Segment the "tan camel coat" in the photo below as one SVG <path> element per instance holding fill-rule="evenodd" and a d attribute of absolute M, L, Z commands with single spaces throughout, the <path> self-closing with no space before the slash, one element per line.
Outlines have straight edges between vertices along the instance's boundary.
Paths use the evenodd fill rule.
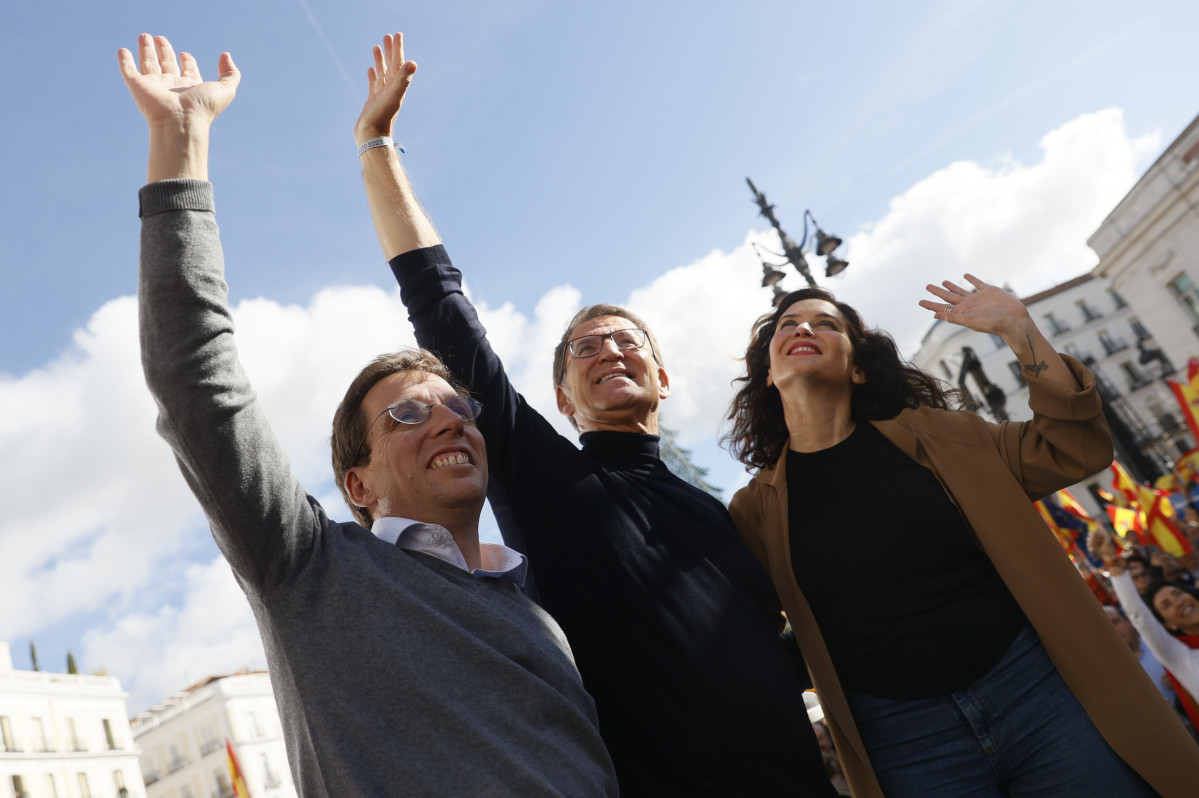
<path fill-rule="evenodd" d="M 1199 795 L 1199 750 L 1115 630 L 1055 538 L 1033 507 L 1031 502 L 1108 467 L 1112 459 L 1112 443 L 1093 380 L 1081 363 L 1062 355 L 1084 388 L 1076 391 L 1036 380 L 1029 384 L 1033 421 L 995 425 L 970 412 L 929 409 L 904 410 L 894 419 L 872 423 L 896 446 L 935 474 L 1040 637 L 1057 668 L 1110 746 L 1165 797 Z M 793 575 L 787 514 L 786 449 L 774 468 L 763 470 L 731 500 L 730 510 L 740 533 L 767 569 L 802 650 L 855 798 L 884 796 L 875 777 L 817 623 Z"/>

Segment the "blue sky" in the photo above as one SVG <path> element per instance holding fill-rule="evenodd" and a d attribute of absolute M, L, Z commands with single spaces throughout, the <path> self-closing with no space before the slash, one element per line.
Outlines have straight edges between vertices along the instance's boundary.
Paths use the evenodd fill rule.
<path fill-rule="evenodd" d="M 409 55 L 421 65 L 398 126 L 409 173 L 518 382 L 535 401 L 548 402 L 548 347 L 579 302 L 628 302 L 658 329 L 677 388 L 663 415 L 729 497 L 742 472 L 715 443 L 722 406 L 751 322 L 769 303 L 748 241 L 777 249 L 743 182 L 752 176 L 797 239 L 805 207 L 846 240 L 851 269 L 828 284 L 910 350 L 930 321 L 916 305 L 925 283 L 970 271 L 1028 294 L 1085 271 L 1095 262 L 1084 241 L 1144 169 L 1195 115 L 1193 37 L 1199 18 L 1195 3 L 1048 2 L 738 3 L 370 2 L 311 0 L 192 4 L 11 2 L 4 7 L 0 37 L 10 68 L 0 73 L 6 178 L 0 186 L 4 249 L 0 321 L 0 470 L 0 633 L 24 668 L 34 639 L 44 667 L 57 668 L 71 647 L 85 669 L 107 668 L 131 690 L 131 713 L 206 674 L 261 662 L 251 620 L 153 426 L 153 408 L 137 373 L 134 307 L 138 234 L 136 192 L 145 178 L 146 130 L 118 75 L 115 52 L 143 31 L 166 34 L 213 78 L 218 53 L 230 50 L 244 75 L 238 97 L 213 130 L 212 171 L 232 293 L 247 363 L 301 477 L 336 517 L 346 517 L 327 476 L 327 423 L 342 388 L 366 356 L 411 339 L 367 215 L 352 138 L 371 48 L 387 31 L 404 30 Z"/>

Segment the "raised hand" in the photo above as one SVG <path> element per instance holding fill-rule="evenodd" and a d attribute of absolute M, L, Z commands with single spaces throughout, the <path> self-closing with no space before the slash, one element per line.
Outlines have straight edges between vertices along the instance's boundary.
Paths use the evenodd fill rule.
<path fill-rule="evenodd" d="M 140 68 L 129 49 L 122 48 L 117 52 L 121 75 L 150 128 L 150 143 L 147 176 L 148 182 L 180 178 L 207 179 L 209 129 L 213 121 L 233 100 L 241 75 L 228 52 L 219 58 L 219 80 L 210 82 L 203 81 L 195 59 L 186 52 L 177 59 L 169 41 L 164 37 L 153 37 L 143 33 L 138 40 Z"/>
<path fill-rule="evenodd" d="M 926 289 L 942 301 L 920 300 L 919 305 L 934 312 L 935 318 L 951 322 L 975 331 L 999 336 L 1010 348 L 1016 356 L 1026 380 L 1038 379 L 1074 389 L 1081 387 L 1079 379 L 1054 350 L 1051 344 L 1040 331 L 1023 303 L 1016 297 L 1006 291 L 968 274 L 964 277 L 976 290 L 970 291 L 951 281 L 945 281 L 939 286 L 929 284 Z"/>
<path fill-rule="evenodd" d="M 967 273 L 964 278 L 974 286 L 974 291 L 967 290 L 951 281 L 945 281 L 939 286 L 928 284 L 927 290 L 944 301 L 920 300 L 919 305 L 934 312 L 936 318 L 951 322 L 979 332 L 994 334 L 1004 338 L 1027 325 L 1030 319 L 1027 309 L 1020 300 L 1001 288 L 989 284 Z"/>
<path fill-rule="evenodd" d="M 358 143 L 371 138 L 391 135 L 395 118 L 399 111 L 408 88 L 417 69 L 416 62 L 405 60 L 402 33 L 384 35 L 382 46 L 376 45 L 373 49 L 374 66 L 368 69 L 368 98 L 356 123 L 355 136 Z"/>
<path fill-rule="evenodd" d="M 138 107 L 150 125 L 199 123 L 209 125 L 233 100 L 241 76 L 228 52 L 221 54 L 218 66 L 219 80 L 204 83 L 195 59 L 188 52 L 181 53 L 178 60 L 169 41 L 163 36 L 156 37 L 143 33 L 138 40 L 139 67 L 128 48 L 118 50 L 118 59 L 122 76 Z"/>

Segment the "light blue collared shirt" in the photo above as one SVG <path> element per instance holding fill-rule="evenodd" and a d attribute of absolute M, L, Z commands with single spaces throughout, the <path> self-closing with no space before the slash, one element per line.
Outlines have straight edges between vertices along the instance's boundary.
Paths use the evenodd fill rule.
<path fill-rule="evenodd" d="M 374 520 L 371 529 L 372 533 L 385 542 L 406 550 L 421 552 L 482 578 L 503 578 L 511 581 L 523 590 L 527 571 L 527 557 L 502 544 L 480 543 L 482 567 L 472 571 L 468 566 L 462 553 L 448 530 L 438 525 L 421 522 L 406 518 L 389 516 Z"/>

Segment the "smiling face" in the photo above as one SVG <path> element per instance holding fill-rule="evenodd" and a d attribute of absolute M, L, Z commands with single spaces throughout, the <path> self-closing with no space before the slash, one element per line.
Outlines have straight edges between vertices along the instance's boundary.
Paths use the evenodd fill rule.
<path fill-rule="evenodd" d="M 368 422 L 383 414 L 369 431 L 368 442 L 371 454 L 368 464 L 351 468 L 346 476 L 346 487 L 355 504 L 367 508 L 372 517 L 400 516 L 419 521 L 437 523 L 452 529 L 459 519 L 476 521 L 485 499 L 488 476 L 485 443 L 475 424 L 464 420 L 441 403 L 458 394 L 444 379 L 421 372 L 410 371 L 393 374 L 377 382 L 364 397 L 361 412 Z M 415 399 L 432 407 L 430 418 L 416 425 L 398 423 L 384 412 L 387 408 L 403 399 Z"/>
<path fill-rule="evenodd" d="M 848 335 L 844 318 L 835 305 L 825 300 L 809 298 L 794 303 L 783 312 L 778 320 L 769 346 L 770 362 L 767 383 L 784 392 L 791 386 L 806 383 L 817 383 L 838 388 L 845 387 L 847 396 L 853 384 L 865 383 L 865 374 L 853 364 L 853 347 Z"/>
<path fill-rule="evenodd" d="M 1176 587 L 1167 585 L 1156 591 L 1152 597 L 1153 605 L 1168 630 L 1190 634 L 1199 633 L 1199 600 L 1190 594 Z"/>
<path fill-rule="evenodd" d="M 567 351 L 564 377 L 556 389 L 559 411 L 574 420 L 580 432 L 603 430 L 657 433 L 657 411 L 660 400 L 669 395 L 669 382 L 665 371 L 658 366 L 649 342 L 639 349 L 620 350 L 610 337 L 602 341 L 597 355 L 578 359 Z M 638 326 L 626 318 L 615 316 L 601 316 L 578 325 L 570 333 L 571 340 L 588 335 L 600 335 Z"/>

